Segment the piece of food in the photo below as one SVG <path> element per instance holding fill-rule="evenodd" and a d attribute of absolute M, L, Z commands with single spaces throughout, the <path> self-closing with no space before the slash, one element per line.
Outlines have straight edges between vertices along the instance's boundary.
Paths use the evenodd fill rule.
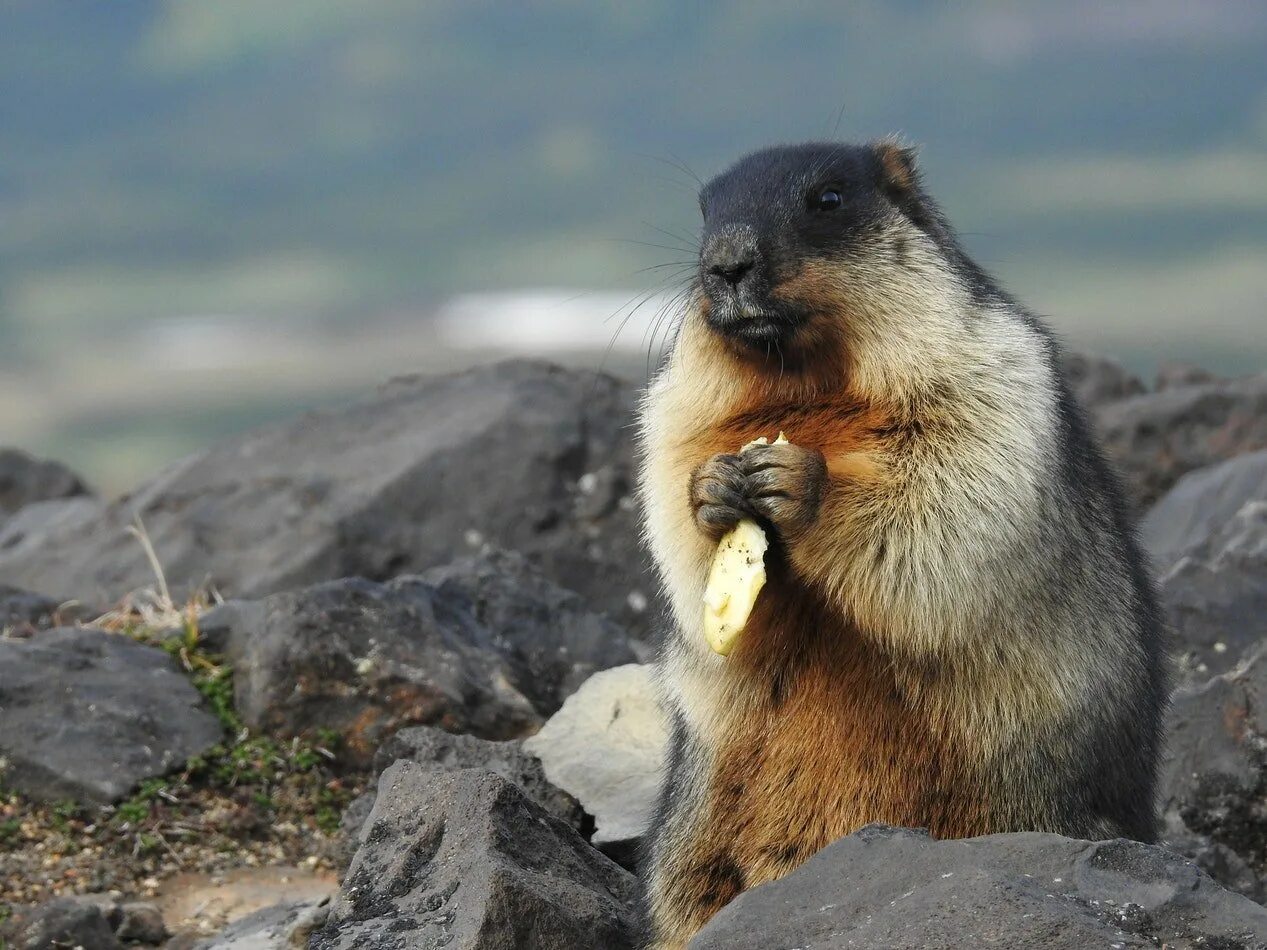
<path fill-rule="evenodd" d="M 749 519 L 743 519 L 721 538 L 713 560 L 704 596 L 704 631 L 709 646 L 722 657 L 729 654 L 742 633 L 758 596 L 766 581 L 764 557 L 769 545 L 766 535 L 757 523 Z M 741 453 L 755 446 L 770 444 L 764 436 L 742 447 Z M 774 444 L 787 444 L 786 438 L 781 431 Z"/>

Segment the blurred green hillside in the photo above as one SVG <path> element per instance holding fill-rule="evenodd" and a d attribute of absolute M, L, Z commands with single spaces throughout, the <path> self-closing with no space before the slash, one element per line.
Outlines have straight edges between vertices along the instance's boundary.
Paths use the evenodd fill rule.
<path fill-rule="evenodd" d="M 219 313 L 337 341 L 321 360 L 338 363 L 383 314 L 420 315 L 452 292 L 526 287 L 648 289 L 672 269 L 645 269 L 689 258 L 696 183 L 746 149 L 779 140 L 902 133 L 923 144 L 927 178 L 981 260 L 1078 343 L 1108 350 L 1143 368 L 1161 358 L 1192 358 L 1226 369 L 1261 369 L 1267 355 L 1267 3 L 855 3 L 484 3 L 318 0 L 144 0 L 72 3 L 0 2 L 0 373 L 8 373 L 12 403 L 0 431 L 35 447 L 77 453 L 76 433 L 120 422 L 102 408 L 103 378 L 131 371 L 138 343 L 158 321 Z M 192 434 L 237 426 L 331 390 L 316 369 L 274 399 L 266 378 L 241 398 L 201 379 L 189 399 L 226 410 Z M 49 407 L 31 380 L 83 388 L 97 415 Z M 179 401 L 186 374 L 173 374 L 154 398 L 132 389 L 128 404 Z M 347 390 L 364 384 L 366 376 L 337 377 Z"/>

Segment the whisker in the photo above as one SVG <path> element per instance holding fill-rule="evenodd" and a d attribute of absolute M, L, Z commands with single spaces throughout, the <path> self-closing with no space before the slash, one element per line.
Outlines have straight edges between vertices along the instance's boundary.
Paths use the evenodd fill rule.
<path fill-rule="evenodd" d="M 675 154 L 671 152 L 669 154 L 671 161 L 665 160 L 665 163 L 687 174 L 695 181 L 698 186 L 702 188 L 705 184 L 702 180 L 685 161 Z"/>
<path fill-rule="evenodd" d="M 687 248 L 677 247 L 641 241 L 625 238 L 609 238 L 608 240 L 659 249 L 673 251 L 680 253 L 695 254 L 699 248 Z"/>
<path fill-rule="evenodd" d="M 603 323 L 606 324 L 619 315 L 627 308 L 633 305 L 633 309 L 629 313 L 630 317 L 641 303 L 641 302 L 660 291 L 660 286 L 658 285 L 650 290 L 637 291 L 627 302 L 623 304 L 615 311 L 604 318 Z M 640 301 L 636 305 L 634 301 Z"/>
<path fill-rule="evenodd" d="M 693 195 L 697 193 L 697 189 L 690 183 L 660 175 L 650 175 L 649 178 L 656 181 L 671 185 Z"/>
<path fill-rule="evenodd" d="M 841 103 L 841 105 L 836 115 L 836 119 L 830 137 L 835 138 L 839 131 L 840 125 L 843 119 L 843 116 L 847 106 L 847 101 Z"/>
<path fill-rule="evenodd" d="M 608 360 L 615 345 L 617 339 L 637 310 L 655 291 L 651 291 L 642 298 L 624 317 L 612 335 L 600 361 L 598 372 L 599 376 L 604 371 Z M 603 322 L 607 323 L 641 296 L 636 294 L 630 301 L 620 307 L 612 314 L 605 318 Z"/>
<path fill-rule="evenodd" d="M 662 346 L 662 352 L 672 352 L 676 345 L 677 338 L 691 310 L 697 306 L 699 286 L 692 282 L 684 288 L 681 306 L 669 321 Z"/>
<path fill-rule="evenodd" d="M 637 157 L 656 162 L 688 177 L 690 181 L 682 180 L 676 182 L 682 186 L 694 192 L 703 187 L 703 182 L 686 163 L 676 158 L 667 158 L 663 156 L 646 153 L 634 153 Z"/>
<path fill-rule="evenodd" d="M 698 247 L 698 239 L 690 235 L 684 235 L 666 229 L 644 221 L 642 224 L 672 239 L 684 242 L 691 246 Z"/>
<path fill-rule="evenodd" d="M 633 316 L 644 306 L 662 292 L 662 288 L 658 287 L 643 295 L 636 305 L 632 308 L 618 329 L 617 333 L 619 333 Z M 608 355 L 615 344 L 615 335 L 608 348 Z M 644 329 L 643 340 L 645 340 L 647 335 L 647 329 Z"/>
<path fill-rule="evenodd" d="M 676 266 L 693 269 L 697 262 L 693 260 L 687 261 L 674 261 L 651 265 L 634 271 L 634 275 L 656 270 Z"/>
<path fill-rule="evenodd" d="M 657 327 L 665 312 L 666 308 L 670 305 L 678 294 L 672 294 L 665 298 L 665 299 L 657 309 L 655 318 L 646 330 L 644 330 L 643 342 L 647 342 L 649 333 L 651 342 L 653 343 Z M 667 284 L 676 279 L 678 275 L 669 278 L 665 283 Z M 664 293 L 668 293 L 669 288 L 665 287 Z"/>
<path fill-rule="evenodd" d="M 694 282 L 687 282 L 680 290 L 665 302 L 656 318 L 647 352 L 646 377 L 650 380 L 652 354 L 661 325 L 665 325 L 665 336 L 656 352 L 658 366 L 663 360 L 666 348 L 671 349 L 671 340 L 675 337 L 676 329 L 685 315 L 687 307 L 683 306 L 694 291 Z"/>

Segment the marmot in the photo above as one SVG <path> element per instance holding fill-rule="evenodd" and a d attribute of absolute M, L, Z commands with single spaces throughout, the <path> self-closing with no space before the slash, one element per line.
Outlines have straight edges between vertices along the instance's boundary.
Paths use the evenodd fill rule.
<path fill-rule="evenodd" d="M 785 874 L 828 843 L 871 822 L 923 827 L 939 838 L 1033 829 L 1095 840 L 1120 835 L 1149 842 L 1155 835 L 1154 783 L 1167 687 L 1163 627 L 1153 589 L 1117 484 L 1062 376 L 1059 348 L 1044 325 L 971 261 L 920 180 L 912 151 L 893 140 L 865 145 L 809 144 L 761 150 L 742 159 L 702 189 L 703 228 L 694 294 L 640 413 L 645 532 L 671 602 L 674 625 L 660 646 L 659 675 L 672 725 L 670 763 L 644 858 L 650 947 L 678 948 L 738 892 Z M 767 584 L 737 645 L 726 659 L 710 652 L 702 632 L 702 592 L 718 538 L 742 517 L 756 518 L 771 538 Z M 782 429 L 792 444 L 737 449 Z"/>

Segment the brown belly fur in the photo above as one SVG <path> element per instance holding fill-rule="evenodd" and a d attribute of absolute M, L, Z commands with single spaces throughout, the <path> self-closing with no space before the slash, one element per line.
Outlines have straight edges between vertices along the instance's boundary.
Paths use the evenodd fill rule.
<path fill-rule="evenodd" d="M 984 781 L 973 767 L 973 750 L 956 748 L 954 734 L 913 694 L 895 674 L 890 660 L 789 571 L 776 542 L 768 559 L 770 579 L 726 668 L 740 696 L 719 740 L 704 810 L 694 820 L 693 846 L 670 889 L 686 932 L 692 932 L 741 891 L 784 874 L 829 843 L 873 821 L 926 828 L 937 837 L 964 837 L 992 831 Z M 835 400 L 825 403 L 750 410 L 704 430 L 679 447 L 687 471 L 715 453 L 732 452 L 757 434 L 772 436 L 781 428 L 794 443 L 825 451 L 834 480 L 883 477 L 872 461 L 872 452 L 892 433 L 887 420 L 857 401 Z"/>
<path fill-rule="evenodd" d="M 692 852 L 675 890 L 701 924 L 742 890 L 783 875 L 829 843 L 873 821 L 928 828 L 936 837 L 965 837 L 992 831 L 984 784 L 970 764 L 968 750 L 959 750 L 902 691 L 888 660 L 838 619 L 827 616 L 815 605 L 813 595 L 788 578 L 772 578 L 729 664 L 742 689 L 761 695 L 733 718 L 718 748 L 705 811 L 697 817 Z"/>

